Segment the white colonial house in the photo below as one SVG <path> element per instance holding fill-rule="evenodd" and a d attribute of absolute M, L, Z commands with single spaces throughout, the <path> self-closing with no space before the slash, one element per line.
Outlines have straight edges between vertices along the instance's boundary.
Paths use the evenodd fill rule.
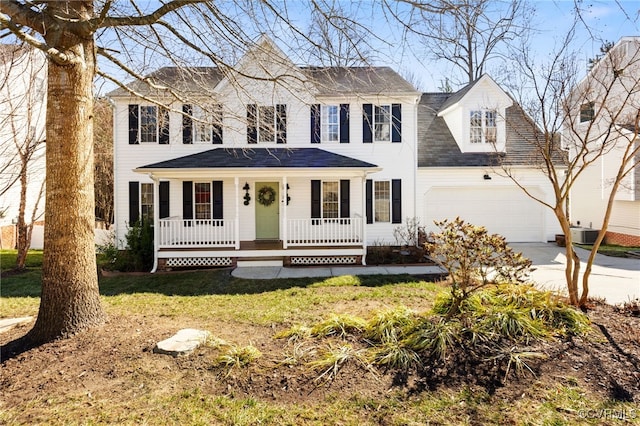
<path fill-rule="evenodd" d="M 455 94 L 423 94 L 388 67 L 298 67 L 270 40 L 264 36 L 231 71 L 214 68 L 163 68 L 149 75 L 146 83 L 138 82 L 108 94 L 114 105 L 116 231 L 118 241 L 123 241 L 129 224 L 144 219 L 154 222 L 156 268 L 198 265 L 222 265 L 364 263 L 368 245 L 395 245 L 394 229 L 415 218 L 425 225 L 444 217 L 460 217 L 490 226 L 492 232 L 505 232 L 512 241 L 548 241 L 557 231 L 546 214 L 520 194 L 508 180 L 486 180 L 496 148 L 517 160 L 517 144 L 498 115 L 510 110 L 513 101 L 487 76 Z M 540 177 L 523 165 L 522 172 L 532 190 L 546 192 Z M 164 86 L 172 87 L 171 97 Z"/>
<path fill-rule="evenodd" d="M 156 267 L 227 264 L 271 260 L 293 264 L 322 263 L 361 263 L 369 245 L 379 242 L 393 243 L 393 228 L 415 213 L 415 182 L 417 105 L 421 94 L 390 68 L 333 68 L 297 67 L 265 36 L 238 63 L 232 73 L 215 68 L 162 68 L 148 77 L 158 85 L 172 85 L 186 101 L 182 102 L 169 98 L 167 92 L 139 82 L 130 86 L 140 97 L 120 88 L 108 94 L 114 105 L 114 164 L 117 240 L 122 241 L 130 224 L 144 218 L 154 222 Z"/>
<path fill-rule="evenodd" d="M 640 124 L 640 37 L 622 37 L 595 65 L 586 76 L 572 91 L 570 98 L 571 111 L 568 115 L 564 138 L 574 154 L 583 141 L 587 144 L 589 153 L 585 158 L 591 163 L 575 181 L 571 197 L 571 217 L 574 224 L 600 230 L 614 179 L 619 172 L 623 157 L 633 153 L 625 169 L 627 173 L 614 195 L 613 205 L 605 238 L 606 243 L 640 247 L 640 158 L 638 134 Z"/>

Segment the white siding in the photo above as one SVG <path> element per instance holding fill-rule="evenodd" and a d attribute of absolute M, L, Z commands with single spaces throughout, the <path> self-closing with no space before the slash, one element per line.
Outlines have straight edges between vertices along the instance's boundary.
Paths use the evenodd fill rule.
<path fill-rule="evenodd" d="M 446 218 L 453 219 L 457 216 L 470 223 L 486 226 L 489 232 L 503 234 L 509 242 L 526 241 L 553 241 L 556 234 L 562 232 L 552 211 L 527 197 L 510 179 L 503 177 L 488 169 L 476 168 L 463 168 L 451 169 L 435 168 L 418 170 L 417 197 L 421 211 L 420 218 L 427 231 L 437 231 L 433 221 Z M 552 195 L 549 185 L 541 172 L 531 169 L 520 169 L 516 171 L 519 182 L 537 196 L 548 202 L 552 202 Z M 489 181 L 482 178 L 486 172 L 492 177 Z"/>

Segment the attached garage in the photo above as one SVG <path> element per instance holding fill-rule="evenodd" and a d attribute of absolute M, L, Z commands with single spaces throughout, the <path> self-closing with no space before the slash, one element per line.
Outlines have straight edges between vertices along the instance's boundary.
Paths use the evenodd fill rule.
<path fill-rule="evenodd" d="M 511 186 L 493 187 L 432 187 L 424 195 L 424 222 L 428 232 L 438 230 L 433 224 L 433 220 L 452 219 L 459 217 L 468 223 L 485 226 L 490 234 L 501 234 L 510 242 L 535 242 L 546 241 L 545 234 L 545 224 L 544 206 L 528 197 L 521 189 Z M 541 195 L 538 188 L 529 188 L 534 195 Z"/>

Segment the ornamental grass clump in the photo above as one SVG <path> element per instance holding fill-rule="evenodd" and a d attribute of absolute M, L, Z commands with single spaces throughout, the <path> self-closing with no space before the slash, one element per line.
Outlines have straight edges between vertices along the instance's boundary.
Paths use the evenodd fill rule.
<path fill-rule="evenodd" d="M 246 367 L 247 366 L 262 356 L 262 353 L 255 347 L 251 345 L 240 347 L 234 345 L 230 345 L 225 353 L 221 354 L 217 359 L 217 364 L 229 367 L 229 369 Z"/>
<path fill-rule="evenodd" d="M 331 314 L 329 318 L 317 324 L 311 328 L 311 335 L 315 337 L 324 337 L 331 336 L 343 338 L 353 334 L 359 334 L 366 328 L 366 321 L 360 317 L 344 314 Z"/>
<path fill-rule="evenodd" d="M 403 337 L 406 329 L 414 324 L 418 316 L 416 312 L 404 306 L 398 307 L 377 312 L 373 316 L 366 324 L 363 334 L 364 338 L 371 342 L 380 343 L 396 342 Z"/>

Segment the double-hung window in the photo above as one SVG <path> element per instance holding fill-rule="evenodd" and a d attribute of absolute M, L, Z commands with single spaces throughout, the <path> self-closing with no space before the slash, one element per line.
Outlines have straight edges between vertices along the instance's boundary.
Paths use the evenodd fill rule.
<path fill-rule="evenodd" d="M 223 144 L 223 119 L 222 104 L 217 104 L 202 106 L 187 104 L 183 106 L 183 144 Z"/>
<path fill-rule="evenodd" d="M 384 105 L 378 106 L 377 104 L 374 108 L 374 121 L 373 125 L 374 129 L 374 141 L 391 141 L 391 105 Z"/>
<path fill-rule="evenodd" d="M 390 142 L 397 143 L 402 142 L 402 104 L 385 104 L 381 105 L 369 104 L 363 104 L 363 143 L 382 142 Z"/>
<path fill-rule="evenodd" d="M 140 106 L 140 139 L 141 143 L 156 143 L 158 139 L 158 129 L 157 106 Z"/>
<path fill-rule="evenodd" d="M 472 110 L 470 113 L 470 143 L 474 144 L 481 143 L 496 143 L 497 139 L 497 114 L 495 110 Z"/>
<path fill-rule="evenodd" d="M 154 191 L 154 185 L 151 183 L 140 183 L 140 208 L 142 220 L 144 221 L 148 220 L 152 222 L 153 220 Z"/>
<path fill-rule="evenodd" d="M 339 140 L 340 130 L 340 122 L 339 105 L 323 105 L 321 108 L 321 118 L 322 128 L 321 133 L 323 142 L 336 142 Z"/>
<path fill-rule="evenodd" d="M 339 181 L 322 181 L 322 218 L 338 218 L 340 209 L 339 185 Z"/>
<path fill-rule="evenodd" d="M 282 144 L 286 143 L 286 104 L 280 104 L 273 106 L 259 106 L 255 104 L 249 104 L 247 107 L 247 141 L 249 144 L 262 143 L 275 143 Z"/>
<path fill-rule="evenodd" d="M 169 111 L 165 108 L 159 107 L 155 105 L 138 105 L 132 104 L 128 106 L 129 120 L 129 144 L 152 143 L 169 144 Z"/>
<path fill-rule="evenodd" d="M 593 102 L 587 102 L 589 103 L 582 104 L 580 108 L 580 121 L 581 123 L 585 122 L 589 122 L 593 120 L 595 115 L 595 103 Z"/>
<path fill-rule="evenodd" d="M 390 202 L 391 200 L 390 181 L 374 181 L 374 222 L 390 222 Z"/>
<path fill-rule="evenodd" d="M 275 143 L 275 136 L 276 132 L 275 127 L 275 108 L 272 106 L 258 106 L 258 143 Z"/>
<path fill-rule="evenodd" d="M 195 182 L 194 185 L 194 199 L 195 215 L 195 219 L 211 219 L 211 184 L 207 182 Z"/>

